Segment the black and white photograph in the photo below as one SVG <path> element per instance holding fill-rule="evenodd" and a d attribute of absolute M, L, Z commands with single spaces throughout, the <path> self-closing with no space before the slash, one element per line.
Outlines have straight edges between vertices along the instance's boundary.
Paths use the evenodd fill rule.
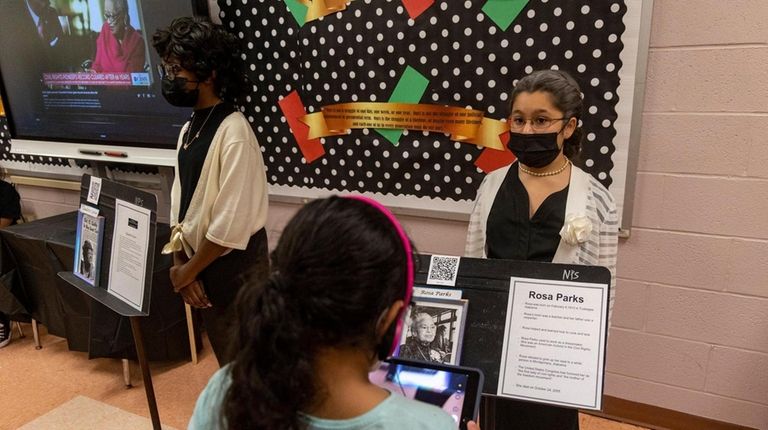
<path fill-rule="evenodd" d="M 396 357 L 421 361 L 456 365 L 459 364 L 466 312 L 468 301 L 460 299 L 453 300 L 447 299 L 416 298 L 407 315 L 398 350 Z"/>
<path fill-rule="evenodd" d="M 84 240 L 81 248 L 79 268 L 79 273 L 85 278 L 92 281 L 95 279 L 95 271 L 94 250 L 94 246 L 92 241 L 88 240 Z"/>
<path fill-rule="evenodd" d="M 93 286 L 97 286 L 99 270 L 101 245 L 103 232 L 104 220 L 104 216 L 93 216 L 81 211 L 78 212 L 78 224 L 76 235 L 74 269 L 74 274 L 88 283 Z"/>

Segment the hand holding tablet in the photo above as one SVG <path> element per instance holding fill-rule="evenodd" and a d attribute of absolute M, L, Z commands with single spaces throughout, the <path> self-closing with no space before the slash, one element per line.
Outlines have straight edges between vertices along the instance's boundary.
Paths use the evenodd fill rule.
<path fill-rule="evenodd" d="M 369 374 L 370 380 L 374 383 L 395 393 L 406 397 L 438 406 L 454 418 L 458 429 L 465 430 L 478 429 L 477 425 L 467 427 L 469 422 L 477 419 L 479 404 L 483 383 L 483 374 L 479 369 L 390 358 L 387 362 L 382 362 L 379 368 Z"/>

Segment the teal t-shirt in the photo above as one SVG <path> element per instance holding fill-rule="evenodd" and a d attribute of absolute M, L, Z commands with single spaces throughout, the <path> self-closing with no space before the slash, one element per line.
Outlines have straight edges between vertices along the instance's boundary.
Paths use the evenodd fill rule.
<path fill-rule="evenodd" d="M 397 394 L 390 393 L 389 397 L 367 413 L 351 419 L 341 420 L 333 420 L 321 419 L 306 415 L 304 417 L 309 425 L 307 430 L 400 430 L 404 429 L 423 430 L 453 430 L 458 427 L 454 420 L 445 412 L 438 407 L 406 398 Z M 222 401 L 231 382 L 229 366 L 225 366 L 215 373 L 198 399 L 191 419 L 188 426 L 188 430 L 209 430 L 214 429 L 223 430 L 220 424 L 220 416 Z"/>

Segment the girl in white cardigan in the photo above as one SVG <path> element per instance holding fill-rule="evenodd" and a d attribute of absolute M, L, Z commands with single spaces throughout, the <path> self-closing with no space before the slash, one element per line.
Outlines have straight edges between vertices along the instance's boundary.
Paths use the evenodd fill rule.
<path fill-rule="evenodd" d="M 167 101 L 176 106 L 194 108 L 192 116 L 182 129 L 178 141 L 178 156 L 171 196 L 171 211 L 172 237 L 163 252 L 173 253 L 174 266 L 169 270 L 173 287 L 189 305 L 200 308 L 209 339 L 217 359 L 221 365 L 228 363 L 230 329 L 235 319 L 233 303 L 244 282 L 240 275 L 245 267 L 266 277 L 268 268 L 267 239 L 265 229 L 268 202 L 265 169 L 258 143 L 249 123 L 234 105 L 243 79 L 238 63 L 238 46 L 233 36 L 203 18 L 176 18 L 167 29 L 158 30 L 153 37 L 153 44 L 163 61 L 160 70 L 163 94 Z"/>
<path fill-rule="evenodd" d="M 487 174 L 479 189 L 469 224 L 465 254 L 470 257 L 544 261 L 548 262 L 606 266 L 611 272 L 610 308 L 613 303 L 618 230 L 617 210 L 611 194 L 594 178 L 573 164 L 580 152 L 582 132 L 579 123 L 583 108 L 580 89 L 575 80 L 564 71 L 545 70 L 535 72 L 521 79 L 512 91 L 509 148 L 518 159 L 512 165 Z M 571 409 L 506 400 L 496 408 L 496 428 L 564 430 L 578 429 L 578 411 Z"/>

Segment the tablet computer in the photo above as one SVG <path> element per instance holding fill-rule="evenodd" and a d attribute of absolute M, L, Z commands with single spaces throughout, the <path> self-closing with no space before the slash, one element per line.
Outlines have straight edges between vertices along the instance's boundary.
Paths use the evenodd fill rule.
<path fill-rule="evenodd" d="M 379 368 L 370 373 L 369 377 L 372 382 L 395 393 L 406 397 L 438 406 L 454 418 L 457 429 L 466 430 L 467 422 L 471 420 L 476 420 L 478 412 L 483 383 L 483 374 L 480 369 L 434 363 L 420 362 L 395 358 L 391 358 L 380 364 Z"/>

